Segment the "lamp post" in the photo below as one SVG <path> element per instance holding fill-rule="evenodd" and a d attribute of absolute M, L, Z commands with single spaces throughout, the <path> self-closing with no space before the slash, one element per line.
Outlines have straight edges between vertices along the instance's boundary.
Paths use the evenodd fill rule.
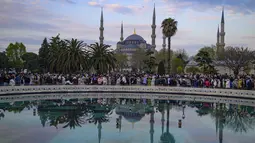
<path fill-rule="evenodd" d="M 182 105 L 182 119 L 185 119 L 185 111 L 186 105 Z"/>

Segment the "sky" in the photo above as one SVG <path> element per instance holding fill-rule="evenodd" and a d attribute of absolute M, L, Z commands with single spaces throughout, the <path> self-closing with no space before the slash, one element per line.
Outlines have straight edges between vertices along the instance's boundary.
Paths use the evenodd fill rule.
<path fill-rule="evenodd" d="M 209 46 L 216 43 L 217 28 L 220 23 L 221 17 L 221 11 L 224 5 L 225 15 L 225 30 L 226 34 L 225 39 L 226 46 L 243 46 L 255 49 L 255 0 L 0 0 L 0 51 L 4 51 L 10 42 L 23 42 L 27 48 L 28 51 L 37 53 L 44 38 L 51 38 L 59 33 L 61 38 L 66 39 L 76 38 L 90 44 L 99 41 L 100 11 L 102 6 L 104 13 L 104 43 L 112 45 L 112 48 L 116 48 L 116 44 L 120 38 L 120 28 L 122 20 L 124 25 L 124 38 L 129 37 L 136 28 L 136 34 L 141 36 L 149 43 L 151 43 L 151 30 L 153 7 L 155 2 L 156 16 L 156 49 L 159 50 L 162 48 L 162 30 L 160 27 L 162 21 L 166 18 L 171 17 L 178 21 L 178 30 L 176 34 L 172 39 L 172 50 L 185 49 L 189 55 L 194 55 L 198 50 L 204 46 Z"/>

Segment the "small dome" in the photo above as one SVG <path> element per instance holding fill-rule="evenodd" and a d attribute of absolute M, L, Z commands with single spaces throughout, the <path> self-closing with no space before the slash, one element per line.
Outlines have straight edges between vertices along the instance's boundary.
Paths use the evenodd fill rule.
<path fill-rule="evenodd" d="M 133 34 L 129 36 L 125 39 L 126 42 L 126 40 L 139 41 L 145 41 L 141 36 L 136 34 Z"/>

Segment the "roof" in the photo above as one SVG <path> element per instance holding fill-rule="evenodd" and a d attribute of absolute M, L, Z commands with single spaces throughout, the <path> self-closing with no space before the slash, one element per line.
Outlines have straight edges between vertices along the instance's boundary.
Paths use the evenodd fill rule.
<path fill-rule="evenodd" d="M 195 60 L 191 59 L 187 64 L 187 66 L 197 66 L 198 64 Z"/>
<path fill-rule="evenodd" d="M 123 45 L 124 48 L 139 48 L 139 46 L 135 44 L 130 44 L 126 45 Z"/>
<path fill-rule="evenodd" d="M 129 40 L 136 41 L 145 41 L 141 36 L 136 34 L 133 34 L 129 36 L 125 39 L 125 41 Z"/>

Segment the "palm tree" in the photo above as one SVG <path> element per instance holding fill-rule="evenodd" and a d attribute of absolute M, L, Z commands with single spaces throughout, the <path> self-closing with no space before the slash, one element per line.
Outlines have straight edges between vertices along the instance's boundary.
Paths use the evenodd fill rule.
<path fill-rule="evenodd" d="M 86 112 L 86 108 L 83 108 L 87 106 L 83 104 L 79 104 L 77 105 L 72 109 L 73 108 L 68 109 L 67 113 L 64 118 L 65 118 L 66 125 L 63 126 L 63 128 L 70 127 L 70 129 L 75 129 L 76 126 L 81 127 L 81 124 L 85 124 L 85 118 L 87 113 Z"/>
<path fill-rule="evenodd" d="M 49 40 L 51 41 L 49 45 L 49 53 L 48 57 L 49 63 L 49 71 L 52 72 L 61 72 L 61 68 L 62 68 L 60 64 L 59 64 L 62 59 L 60 59 L 60 54 L 63 49 L 65 49 L 66 46 L 64 41 L 60 39 L 59 34 L 55 37 L 53 37 Z"/>
<path fill-rule="evenodd" d="M 167 121 L 166 125 L 167 123 L 167 128 L 165 133 L 163 133 L 160 137 L 160 143 L 175 143 L 175 139 L 173 135 L 169 132 L 169 126 L 170 112 L 170 107 L 168 102 L 167 105 Z"/>
<path fill-rule="evenodd" d="M 167 72 L 170 73 L 171 65 L 170 66 L 171 60 L 171 54 L 170 56 L 171 52 L 170 54 L 171 46 L 171 37 L 175 35 L 177 31 L 177 24 L 178 22 L 174 20 L 176 19 L 170 18 L 166 18 L 168 19 L 164 19 L 161 25 L 163 35 L 165 35 L 168 39 L 168 65 Z"/>
<path fill-rule="evenodd" d="M 68 127 L 71 129 L 75 129 L 75 127 L 81 127 L 82 124 L 85 124 L 85 119 L 87 115 L 88 111 L 87 109 L 88 109 L 85 103 L 77 103 L 77 101 L 74 102 L 74 103 L 70 101 L 64 101 L 66 102 L 62 105 L 57 105 L 56 102 L 52 102 L 51 104 L 45 105 L 40 105 L 38 108 L 38 114 L 40 117 L 41 123 L 43 127 L 44 127 L 47 122 L 48 122 L 50 126 L 53 126 L 57 128 L 59 124 L 66 124 L 62 127 L 64 128 L 66 128 Z"/>
<path fill-rule="evenodd" d="M 71 40 L 65 40 L 66 46 L 63 51 L 59 54 L 61 60 L 60 60 L 58 64 L 61 65 L 63 73 L 73 73 L 81 70 L 87 68 L 87 55 L 85 49 L 86 44 L 82 41 L 77 40 L 72 38 Z"/>
<path fill-rule="evenodd" d="M 105 73 L 110 70 L 115 68 L 115 66 L 116 60 L 113 52 L 110 48 L 110 45 L 103 44 L 99 44 L 97 41 L 95 44 L 91 44 L 91 45 L 87 47 L 89 47 L 88 52 L 90 56 L 90 63 L 92 64 L 91 67 L 92 67 L 96 70 L 98 74 Z"/>
<path fill-rule="evenodd" d="M 90 122 L 88 123 L 94 123 L 96 125 L 97 123 L 98 133 L 98 140 L 99 140 L 98 142 L 100 143 L 101 139 L 101 135 L 102 125 L 103 122 L 109 122 L 109 114 L 110 116 L 113 112 L 113 108 L 114 109 L 113 105 L 103 105 L 98 103 L 96 104 L 95 104 L 91 106 L 90 105 L 91 111 L 91 115 L 89 119 L 86 119 Z"/>
<path fill-rule="evenodd" d="M 85 51 L 86 43 L 83 42 L 76 39 L 66 40 L 61 40 L 58 33 L 57 37 L 53 37 L 49 40 L 51 41 L 49 45 L 49 53 L 48 57 L 49 63 L 49 69 L 51 72 L 68 73 L 72 73 L 83 70 L 87 68 L 87 52 Z"/>

